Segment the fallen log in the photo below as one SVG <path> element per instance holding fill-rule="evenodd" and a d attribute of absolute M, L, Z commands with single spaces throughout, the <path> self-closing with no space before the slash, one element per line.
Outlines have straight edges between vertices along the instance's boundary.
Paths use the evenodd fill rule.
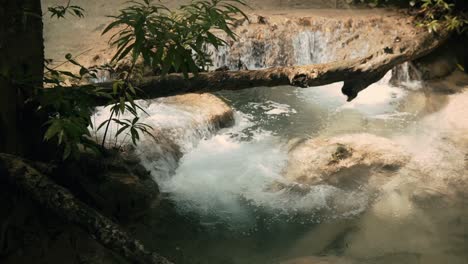
<path fill-rule="evenodd" d="M 387 72 L 397 65 L 420 58 L 430 53 L 445 42 L 451 33 L 447 31 L 431 33 L 424 29 L 416 28 L 415 30 L 401 38 L 396 38 L 393 42 L 379 48 L 365 57 L 351 60 L 339 61 L 330 63 L 301 66 L 279 67 L 255 70 L 227 71 L 218 71 L 201 73 L 197 75 L 191 75 L 187 80 L 180 74 L 171 74 L 164 76 L 146 77 L 134 83 L 143 91 L 142 98 L 148 99 L 190 93 L 216 92 L 222 90 L 238 90 L 264 86 L 269 87 L 287 85 L 305 88 L 312 86 L 319 86 L 344 81 L 342 92 L 348 97 L 348 101 L 353 100 L 361 91 L 382 78 Z M 106 87 L 111 87 L 113 83 L 102 83 L 97 86 Z M 97 99 L 96 106 L 106 101 Z M 89 89 L 83 87 L 79 89 Z"/>
<path fill-rule="evenodd" d="M 154 264 L 170 264 L 171 262 L 157 254 L 146 251 L 143 245 L 125 232 L 116 224 L 76 198 L 73 194 L 63 187 L 58 185 L 45 175 L 41 173 L 30 165 L 26 161 L 19 157 L 7 154 L 0 154 L 0 176 L 9 183 L 28 194 L 32 200 L 41 206 L 48 209 L 70 223 L 75 224 L 83 228 L 95 239 L 104 246 L 130 261 L 131 263 Z"/>

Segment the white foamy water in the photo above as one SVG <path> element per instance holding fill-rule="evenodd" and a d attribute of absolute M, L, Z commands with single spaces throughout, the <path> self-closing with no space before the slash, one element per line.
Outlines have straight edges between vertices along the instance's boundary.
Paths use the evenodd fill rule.
<path fill-rule="evenodd" d="M 150 132 L 156 139 L 156 140 L 140 131 L 140 140 L 137 145 L 132 146 L 131 136 L 128 130 L 116 137 L 114 137 L 121 126 L 114 122 L 110 122 L 109 131 L 106 140 L 106 146 L 127 149 L 133 149 L 134 152 L 139 155 L 144 166 L 162 178 L 167 178 L 173 174 L 178 165 L 178 160 L 181 154 L 186 153 L 194 149 L 201 139 L 210 137 L 217 129 L 211 120 L 211 114 L 225 110 L 216 108 L 219 102 L 213 102 L 214 108 L 192 105 L 172 99 L 164 99 L 158 99 L 145 101 L 139 100 L 134 102 L 146 111 L 138 110 L 139 118 L 139 122 L 151 126 Z M 110 107 L 100 107 L 92 118 L 94 125 L 92 133 L 98 142 L 101 142 L 105 131 L 105 126 L 98 131 L 95 129 L 110 116 Z M 133 116 L 128 112 L 120 116 L 120 120 L 132 120 Z M 212 98 L 200 97 L 195 98 L 199 100 L 206 100 Z"/>
<path fill-rule="evenodd" d="M 141 113 L 141 122 L 147 123 L 160 133 L 155 136 L 164 140 L 156 143 L 147 137 L 134 149 L 140 156 L 145 167 L 152 171 L 162 190 L 168 193 L 182 211 L 210 216 L 222 221 L 247 222 L 251 220 L 251 211 L 260 208 L 282 214 L 286 214 L 326 212 L 327 217 L 345 217 L 361 213 L 368 206 L 369 198 L 365 190 L 345 191 L 335 187 L 325 185 L 315 186 L 305 195 L 286 190 L 274 190 L 277 184 L 292 184 L 284 181 L 283 175 L 288 156 L 288 139 L 281 136 L 281 132 L 272 132 L 268 127 L 288 126 L 292 130 L 296 129 L 292 122 L 286 121 L 292 118 L 297 119 L 299 114 L 308 115 L 297 109 L 314 103 L 319 110 L 333 113 L 354 110 L 364 118 L 387 119 L 404 118 L 408 113 L 398 111 L 398 103 L 404 99 L 408 92 L 401 88 L 389 86 L 390 72 L 382 80 L 361 92 L 355 101 L 348 103 L 340 90 L 340 83 L 306 89 L 293 88 L 293 101 L 281 102 L 283 96 L 269 98 L 268 94 L 260 100 L 246 101 L 242 111 L 236 111 L 234 126 L 214 134 L 215 128 L 206 119 L 209 114 L 186 105 L 176 105 L 168 103 L 161 99 L 138 102 L 147 113 Z M 100 109 L 94 118 L 97 125 L 110 115 L 108 109 Z M 128 135 L 121 135 L 114 144 L 128 144 L 129 140 Z M 180 161 L 177 151 L 167 145 L 173 144 L 178 147 L 183 155 Z M 320 131 L 320 127 L 313 124 L 304 124 L 313 130 Z M 110 128 L 111 136 L 119 128 L 114 123 Z M 97 137 L 102 137 L 103 129 L 97 133 Z"/>
<path fill-rule="evenodd" d="M 361 92 L 355 101 L 348 103 L 341 93 L 339 84 L 304 89 L 288 87 L 260 88 L 221 94 L 235 106 L 235 125 L 217 132 L 203 117 L 207 114 L 183 107 L 170 105 L 159 100 L 148 102 L 144 106 L 150 115 L 143 118 L 162 131 L 169 132 L 171 141 L 180 146 L 183 156 L 180 160 L 161 144 L 144 142 L 136 150 L 168 199 L 172 201 L 180 215 L 198 221 L 195 227 L 202 227 L 203 232 L 197 236 L 175 241 L 176 245 L 194 250 L 191 254 L 208 259 L 213 263 L 223 263 L 211 253 L 217 249 L 234 263 L 247 263 L 255 256 L 262 260 L 253 263 L 274 263 L 271 255 L 292 256 L 334 255 L 339 251 L 342 255 L 365 263 L 380 264 L 403 263 L 417 264 L 419 259 L 436 261 L 431 263 L 465 263 L 466 257 L 461 250 L 466 248 L 466 242 L 459 238 L 466 235 L 467 208 L 459 201 L 461 193 L 468 188 L 466 179 L 467 115 L 466 92 L 446 97 L 447 103 L 433 108 L 431 103 L 435 98 L 425 98 L 427 94 L 414 88 L 391 86 L 389 73 L 384 79 Z M 291 144 L 301 144 L 301 140 L 313 137 L 336 137 L 341 139 L 356 136 L 355 129 L 377 135 L 397 144 L 410 157 L 401 169 L 378 175 L 375 183 L 355 183 L 332 186 L 323 183 L 311 187 L 284 178 Z M 265 251 L 247 251 L 258 244 L 265 245 Z M 365 136 L 355 140 L 358 144 L 367 144 Z M 105 118 L 105 110 L 101 110 L 96 117 Z M 364 158 L 366 149 L 372 152 L 376 147 L 363 147 Z M 192 245 L 202 243 L 203 250 Z M 299 225 L 301 232 L 293 233 Z"/>
<path fill-rule="evenodd" d="M 181 211 L 188 213 L 196 213 L 222 222 L 235 223 L 237 226 L 247 224 L 256 218 L 251 212 L 260 209 L 277 214 L 312 214 L 309 220 L 314 221 L 318 220 L 312 215 L 319 210 L 324 210 L 329 212 L 330 217 L 344 217 L 357 214 L 363 211 L 367 205 L 367 197 L 359 192 L 347 192 L 331 186 L 315 186 L 307 195 L 300 195 L 285 190 L 273 191 L 272 187 L 276 184 L 285 182 L 282 173 L 287 161 L 288 154 L 286 145 L 280 138 L 262 130 L 255 131 L 249 140 L 243 140 L 245 136 L 242 131 L 249 128 L 249 117 L 239 113 L 237 123 L 233 128 L 223 130 L 220 134 L 201 141 L 194 150 L 188 153 L 182 158 L 174 176 L 164 179 L 158 179 L 161 189 L 166 192 L 170 193 L 170 197 L 178 204 Z M 265 111 L 272 111 L 269 107 Z"/>
<path fill-rule="evenodd" d="M 151 100 L 145 101 L 141 100 L 135 101 L 144 111 L 138 109 L 138 113 L 140 118 L 139 122 L 148 124 L 156 131 L 164 131 L 171 130 L 167 135 L 176 143 L 186 151 L 191 150 L 200 138 L 207 137 L 211 135 L 214 129 L 210 123 L 206 121 L 206 116 L 193 111 L 190 107 L 180 107 L 166 102 L 162 99 L 157 100 Z M 104 108 L 100 107 L 92 118 L 95 126 L 108 119 L 110 112 L 110 107 Z M 119 128 L 118 123 L 111 122 L 108 135 L 108 144 L 113 144 L 115 140 L 114 136 Z M 117 139 L 117 145 L 127 145 L 132 142 L 127 133 L 122 133 Z M 94 131 L 96 138 L 102 138 L 105 129 Z M 120 116 L 120 119 L 131 119 L 134 117 L 128 112 Z M 150 140 L 146 137 L 142 140 Z"/>
<path fill-rule="evenodd" d="M 237 112 L 235 127 L 220 131 L 217 135 L 201 140 L 195 148 L 183 156 L 173 177 L 161 179 L 157 179 L 163 191 L 168 192 L 182 211 L 215 217 L 219 221 L 247 222 L 251 220 L 251 211 L 260 208 L 281 214 L 312 213 L 310 220 L 315 220 L 313 214 L 321 210 L 323 216 L 334 218 L 346 217 L 363 212 L 368 205 L 369 197 L 365 190 L 345 191 L 335 187 L 324 185 L 314 186 L 306 195 L 284 190 L 273 190 L 277 183 L 292 184 L 284 181 L 283 175 L 288 156 L 287 140 L 278 135 L 273 134 L 255 122 L 251 112 L 257 115 L 265 115 L 265 119 L 260 120 L 267 128 L 271 123 L 280 122 L 275 118 L 271 119 L 270 116 L 278 116 L 282 118 L 291 118 L 298 114 L 295 106 L 265 98 L 256 102 L 247 102 L 243 109 L 247 113 Z M 401 88 L 393 87 L 388 84 L 391 72 L 382 80 L 362 92 L 355 102 L 346 103 L 346 98 L 341 93 L 339 84 L 295 90 L 300 100 L 312 100 L 326 110 L 333 107 L 332 111 L 347 111 L 351 108 L 366 117 L 373 117 L 377 119 L 397 118 L 407 114 L 398 112 L 397 103 L 405 98 L 407 92 Z M 290 125 L 293 130 L 295 125 Z"/>
<path fill-rule="evenodd" d="M 290 106 L 286 104 L 283 104 L 279 103 L 269 100 L 266 101 L 261 103 L 249 103 L 250 107 L 253 109 L 259 110 L 260 109 L 265 111 L 265 114 L 270 115 L 289 115 L 297 113 L 297 111 Z"/>
<path fill-rule="evenodd" d="M 391 118 L 408 114 L 409 113 L 400 112 L 398 108 L 399 103 L 408 95 L 408 91 L 401 87 L 397 87 L 390 84 L 390 80 L 392 77 L 392 72 L 388 72 L 381 80 L 371 85 L 366 89 L 360 92 L 357 98 L 350 102 L 346 102 L 346 97 L 342 95 L 341 90 L 343 82 L 327 85 L 298 90 L 298 96 L 306 101 L 317 102 L 326 105 L 330 111 L 340 112 L 354 110 L 368 117 L 383 118 Z M 403 83 L 410 85 L 416 90 L 421 88 L 422 84 L 417 81 L 411 81 L 409 76 L 404 75 Z"/>

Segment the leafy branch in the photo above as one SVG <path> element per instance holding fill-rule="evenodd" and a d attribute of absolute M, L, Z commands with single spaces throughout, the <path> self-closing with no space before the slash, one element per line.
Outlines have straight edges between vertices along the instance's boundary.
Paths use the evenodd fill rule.
<path fill-rule="evenodd" d="M 436 32 L 442 28 L 446 28 L 451 31 L 455 31 L 461 34 L 467 31 L 468 27 L 468 5 L 466 0 L 357 0 L 355 1 L 370 3 L 376 6 L 395 5 L 408 8 L 418 17 L 418 21 L 417 25 L 426 28 L 431 32 Z"/>
<path fill-rule="evenodd" d="M 188 78 L 188 73 L 197 73 L 212 65 L 207 46 L 211 45 L 217 49 L 227 42 L 211 32 L 215 30 L 221 30 L 234 40 L 236 36 L 230 28 L 235 20 L 236 16 L 247 16 L 235 5 L 246 6 L 245 2 L 241 0 L 225 0 L 195 1 L 188 5 L 183 6 L 175 12 L 159 4 L 152 4 L 152 0 L 145 0 L 141 2 L 132 1 L 133 5 L 120 11 L 119 15 L 111 17 L 115 20 L 104 29 L 103 35 L 114 29 L 118 30 L 111 38 L 111 45 L 117 47 L 117 51 L 112 61 L 119 61 L 131 54 L 132 64 L 136 62 L 142 56 L 144 64 L 151 67 L 156 71 L 164 75 L 171 71 L 181 72 Z"/>
<path fill-rule="evenodd" d="M 66 6 L 59 5 L 48 7 L 48 10 L 51 14 L 51 18 L 56 17 L 57 19 L 64 18 L 66 14 L 71 14 L 69 15 L 75 16 L 79 18 L 83 18 L 84 16 L 84 12 L 85 10 L 79 6 L 73 5 L 71 5 L 71 0 L 69 0 Z"/>
<path fill-rule="evenodd" d="M 119 15 L 111 17 L 115 20 L 104 29 L 102 35 L 114 30 L 118 30 L 110 39 L 111 46 L 116 46 L 117 50 L 111 62 L 116 63 L 129 56 L 131 60 L 131 65 L 125 79 L 117 80 L 113 86 L 111 114 L 108 119 L 99 125 L 98 130 L 106 126 L 101 144 L 104 148 L 110 124 L 114 122 L 121 126 L 116 133 L 115 137 L 129 129 L 133 145 L 140 139 L 139 132 L 150 135 L 151 126 L 139 122 L 138 110 L 147 113 L 133 101 L 138 89 L 131 84 L 130 78 L 139 59 L 143 58 L 143 63 L 164 75 L 171 71 L 182 72 L 187 79 L 190 73 L 196 74 L 212 65 L 212 62 L 208 53 L 208 44 L 216 48 L 227 43 L 210 31 L 221 30 L 234 40 L 236 36 L 230 28 L 233 24 L 236 15 L 247 16 L 233 4 L 246 5 L 242 0 L 225 0 L 195 1 L 188 5 L 182 6 L 177 12 L 173 12 L 163 5 L 159 4 L 153 4 L 151 0 L 146 0 L 142 2 L 130 1 L 133 5 L 121 10 Z M 128 110 L 133 116 L 133 121 L 126 119 L 122 121 L 118 118 Z"/>
<path fill-rule="evenodd" d="M 110 44 L 118 48 L 111 62 L 116 64 L 125 59 L 130 58 L 131 65 L 128 71 L 113 83 L 112 88 L 94 88 L 87 91 L 70 89 L 65 89 L 65 80 L 70 79 L 79 82 L 86 77 L 97 78 L 98 68 L 89 69 L 80 64 L 70 53 L 65 56 L 66 62 L 75 65 L 80 69 L 78 74 L 50 67 L 46 60 L 44 82 L 53 92 L 38 91 L 39 110 L 48 116 L 48 120 L 44 125 L 47 130 L 44 136 L 45 141 L 54 142 L 58 147 L 63 159 L 76 158 L 83 149 L 98 151 L 105 146 L 111 123 L 117 125 L 117 131 L 114 136 L 117 148 L 117 138 L 122 135 L 129 136 L 135 146 L 140 140 L 142 135 L 146 135 L 154 139 L 151 126 L 141 122 L 140 114 L 148 114 L 134 100 L 141 91 L 130 82 L 136 67 L 142 59 L 143 64 L 162 74 L 166 74 L 172 71 L 182 72 L 185 77 L 207 69 L 212 63 L 208 49 L 209 45 L 217 49 L 227 43 L 212 31 L 222 31 L 235 40 L 236 36 L 231 29 L 236 16 L 247 17 L 237 6 L 245 6 L 244 0 L 199 0 L 180 7 L 178 11 L 172 11 L 160 4 L 153 4 L 151 0 L 143 0 L 143 2 L 130 1 L 130 6 L 123 9 L 105 29 L 103 34 L 113 31 L 117 32 L 111 37 Z M 94 129 L 91 119 L 94 109 L 89 103 L 96 96 L 109 99 L 106 105 L 110 107 L 110 117 L 97 126 L 96 130 L 105 129 L 100 146 L 91 137 L 89 128 Z M 83 16 L 83 9 L 72 5 L 68 1 L 67 6 L 57 6 L 49 8 L 52 17 L 63 18 L 68 12 L 79 17 Z M 127 118 L 126 113 L 132 116 Z"/>

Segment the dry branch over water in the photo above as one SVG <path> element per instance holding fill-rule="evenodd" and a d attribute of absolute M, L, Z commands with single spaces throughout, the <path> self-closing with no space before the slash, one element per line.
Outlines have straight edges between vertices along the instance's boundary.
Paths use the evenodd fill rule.
<path fill-rule="evenodd" d="M 277 67 L 255 70 L 227 71 L 218 71 L 201 73 L 196 76 L 192 75 L 187 81 L 181 74 L 170 74 L 166 76 L 158 76 L 146 77 L 136 83 L 143 92 L 145 98 L 153 98 L 164 97 L 188 93 L 194 93 L 215 92 L 223 90 L 238 90 L 263 86 L 271 87 L 283 85 L 289 85 L 304 88 L 314 86 L 319 86 L 341 81 L 345 81 L 341 91 L 347 96 L 349 101 L 355 98 L 358 93 L 383 77 L 385 73 L 397 65 L 423 57 L 442 45 L 448 38 L 450 34 L 447 30 L 436 33 L 431 33 L 424 29 L 420 28 L 401 38 L 396 38 L 393 43 L 388 43 L 383 49 L 379 49 L 362 58 L 321 64 L 285 67 Z M 99 86 L 111 86 L 113 83 L 103 83 Z M 100 104 L 98 99 L 96 104 Z"/>

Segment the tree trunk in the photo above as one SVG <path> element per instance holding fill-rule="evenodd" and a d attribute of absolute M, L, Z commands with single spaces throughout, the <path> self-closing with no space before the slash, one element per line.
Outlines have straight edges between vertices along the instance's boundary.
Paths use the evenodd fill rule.
<path fill-rule="evenodd" d="M 144 78 L 135 84 L 143 91 L 140 96 L 145 99 L 171 96 L 186 93 L 216 92 L 222 90 L 236 90 L 264 86 L 268 87 L 286 85 L 301 87 L 319 86 L 341 81 L 345 81 L 341 91 L 347 96 L 349 101 L 355 98 L 359 92 L 380 79 L 392 68 L 407 61 L 412 61 L 428 54 L 441 45 L 448 39 L 450 32 L 444 31 L 437 34 L 431 33 L 424 29 L 417 29 L 403 39 L 397 39 L 392 43 L 388 43 L 386 47 L 376 51 L 362 58 L 315 65 L 280 67 L 256 70 L 232 71 L 220 71 L 201 73 L 196 76 L 192 76 L 187 80 L 180 74 L 170 74 L 164 77 L 158 76 Z M 100 105 L 106 102 L 106 98 L 96 98 L 95 105 Z M 112 87 L 112 83 L 105 83 L 98 85 L 104 87 Z M 90 87 L 78 87 L 85 90 Z"/>
<path fill-rule="evenodd" d="M 37 106 L 27 101 L 35 95 L 37 89 L 41 89 L 43 84 L 44 54 L 42 13 L 40 0 L 0 0 L 0 152 L 42 159 L 41 155 L 44 151 L 45 145 L 42 139 L 44 118 L 38 115 L 36 111 Z M 28 195 L 41 206 L 50 210 L 72 224 L 77 224 L 90 233 L 98 242 L 126 258 L 132 263 L 165 264 L 170 262 L 158 255 L 146 251 L 142 245 L 120 229 L 117 225 L 77 199 L 66 189 L 56 184 L 46 176 L 40 173 L 20 158 L 7 154 L 0 154 L 0 181 L 6 180 Z"/>
<path fill-rule="evenodd" d="M 40 0 L 0 0 L 0 152 L 12 153 L 26 155 L 36 148 L 40 132 L 36 130 L 41 127 L 33 116 L 35 110 L 24 101 L 34 93 L 34 88 L 42 87 L 44 58 L 42 13 Z"/>
<path fill-rule="evenodd" d="M 76 198 L 66 189 L 58 185 L 32 167 L 24 160 L 16 156 L 5 154 L 0 154 L 0 180 L 6 180 L 11 184 L 23 191 L 42 207 L 48 209 L 70 223 L 75 224 L 83 228 L 96 239 L 99 243 L 129 260 L 132 263 L 155 264 L 171 264 L 168 260 L 157 254 L 146 251 L 143 245 L 138 241 L 132 238 L 117 225 L 99 213 Z"/>

